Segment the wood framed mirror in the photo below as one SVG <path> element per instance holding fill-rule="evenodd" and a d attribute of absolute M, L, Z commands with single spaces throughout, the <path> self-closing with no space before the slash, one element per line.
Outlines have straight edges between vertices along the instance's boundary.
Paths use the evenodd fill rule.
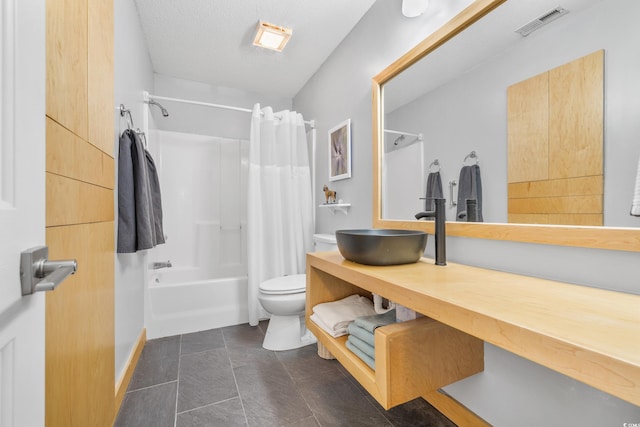
<path fill-rule="evenodd" d="M 409 217 L 398 219 L 385 216 L 383 207 L 385 198 L 390 198 L 384 192 L 383 172 L 385 151 L 385 86 L 389 87 L 393 80 L 402 74 L 410 74 L 416 64 L 422 63 L 443 53 L 442 47 L 456 42 L 464 35 L 466 30 L 513 4 L 517 0 L 477 0 L 459 14 L 373 78 L 372 86 L 373 160 L 374 179 L 373 210 L 373 226 L 378 228 L 413 229 L 434 233 L 433 222 L 422 222 L 413 220 Z M 636 224 L 640 227 L 640 218 L 624 219 L 625 226 L 612 226 L 605 219 L 604 226 L 516 224 L 509 223 L 491 222 L 491 216 L 485 216 L 486 223 L 447 221 L 447 234 L 453 236 L 603 249 L 640 252 L 640 228 L 626 224 Z M 627 215 L 633 194 L 632 190 L 624 200 L 616 194 L 616 215 Z M 614 123 L 605 122 L 604 144 L 609 144 L 607 132 L 615 131 L 621 119 Z M 635 179 L 635 168 L 638 158 L 628 160 L 633 164 L 633 173 L 626 173 L 624 179 L 632 183 Z M 627 132 L 626 139 L 640 139 L 639 126 L 631 127 L 636 132 Z M 640 87 L 629 75 L 627 85 L 633 80 L 628 97 L 639 94 L 633 90 Z M 505 157 L 507 148 L 506 129 L 504 139 L 494 143 L 504 145 Z M 424 171 L 429 163 L 422 163 L 423 175 L 415 179 L 424 182 Z M 605 119 L 609 120 L 613 114 L 605 109 Z M 469 59 L 480 63 L 483 59 L 475 57 Z M 507 181 L 505 172 L 504 193 L 506 194 Z M 607 46 L 603 46 L 605 59 L 607 55 Z M 505 106 L 507 97 L 505 83 L 504 96 Z M 623 205 L 627 207 L 626 213 L 621 212 Z M 625 3 L 629 0 L 610 0 Z M 605 80 L 604 91 L 609 89 Z M 614 158 L 605 150 L 609 159 Z M 605 167 L 605 183 L 608 178 Z M 425 151 L 430 146 L 425 142 Z M 420 160 L 425 161 L 424 154 Z"/>

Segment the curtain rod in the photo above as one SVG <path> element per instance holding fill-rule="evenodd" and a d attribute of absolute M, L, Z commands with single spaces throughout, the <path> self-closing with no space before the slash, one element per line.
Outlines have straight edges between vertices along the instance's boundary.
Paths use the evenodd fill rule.
<path fill-rule="evenodd" d="M 178 102 L 190 104 L 224 109 L 242 112 L 252 113 L 252 109 L 238 107 L 220 104 L 209 103 L 176 98 L 146 94 L 146 97 L 157 100 L 161 100 Z M 315 128 L 315 120 L 311 120 L 307 121 L 305 119 L 304 123 L 309 125 L 313 128 Z M 146 98 L 145 101 L 149 101 Z"/>

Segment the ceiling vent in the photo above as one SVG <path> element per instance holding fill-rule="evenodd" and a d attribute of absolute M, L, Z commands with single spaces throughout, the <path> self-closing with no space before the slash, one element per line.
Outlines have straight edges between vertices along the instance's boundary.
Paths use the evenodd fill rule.
<path fill-rule="evenodd" d="M 539 17 L 529 22 L 520 28 L 514 31 L 525 37 L 547 24 L 555 20 L 568 13 L 569 11 L 559 6 L 545 13 Z"/>

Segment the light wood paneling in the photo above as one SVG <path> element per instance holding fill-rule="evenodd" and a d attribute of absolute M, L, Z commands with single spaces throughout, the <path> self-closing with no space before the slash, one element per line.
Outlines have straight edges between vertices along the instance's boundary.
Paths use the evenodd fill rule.
<path fill-rule="evenodd" d="M 508 90 L 508 176 L 508 220 L 522 222 L 531 220 L 535 223 L 561 224 L 601 226 L 603 209 L 603 177 L 602 173 L 603 141 L 603 51 L 597 52 L 511 86 Z"/>
<path fill-rule="evenodd" d="M 47 192 L 46 197 L 46 227 L 84 223 L 114 221 L 114 198 L 112 190 L 53 174 L 47 172 L 46 177 Z"/>
<path fill-rule="evenodd" d="M 88 5 L 88 133 L 88 141 L 112 157 L 114 148 L 113 139 L 114 107 L 114 80 L 113 76 L 114 60 L 114 40 L 113 30 L 114 26 L 113 7 L 113 0 L 91 0 Z"/>
<path fill-rule="evenodd" d="M 549 82 L 548 73 L 544 73 L 511 86 L 507 89 L 508 141 L 508 183 L 549 179 L 548 166 L 549 147 L 548 126 L 549 116 L 548 112 L 549 104 L 548 94 Z"/>
<path fill-rule="evenodd" d="M 562 178 L 599 175 L 603 175 L 603 152 L 604 68 L 604 51 L 601 50 L 549 71 L 550 106 L 549 135 L 549 178 Z"/>
<path fill-rule="evenodd" d="M 603 214 L 509 214 L 508 221 L 512 223 L 523 224 L 562 224 L 580 226 L 599 226 L 603 224 Z"/>
<path fill-rule="evenodd" d="M 636 295 L 576 285 L 451 263 L 446 266 L 435 266 L 433 260 L 424 258 L 417 263 L 399 266 L 373 267 L 346 261 L 338 252 L 328 253 L 311 253 L 307 255 L 308 270 L 318 269 L 339 279 L 383 296 L 445 324 L 606 392 L 636 405 L 640 405 L 640 344 L 637 338 L 640 334 L 640 295 Z"/>
<path fill-rule="evenodd" d="M 46 114 L 82 138 L 87 140 L 87 104 L 88 100 L 87 81 L 87 0 L 66 1 L 52 0 L 46 0 L 46 26 L 47 30 L 46 45 Z"/>
<path fill-rule="evenodd" d="M 508 204 L 508 209 L 510 213 L 523 214 L 530 214 L 545 213 L 550 214 L 593 213 L 600 213 L 602 204 L 602 196 L 581 196 L 559 197 L 546 197 L 519 199 L 509 199 Z"/>
<path fill-rule="evenodd" d="M 508 186 L 508 193 L 510 198 L 521 198 L 582 195 L 604 195 L 603 182 L 603 177 L 599 175 L 597 176 L 590 176 L 574 178 L 549 180 L 517 183 L 510 183 Z"/>
<path fill-rule="evenodd" d="M 46 170 L 54 174 L 97 185 L 110 189 L 114 189 L 115 163 L 113 158 L 107 155 L 94 146 L 84 141 L 48 117 L 46 123 L 47 152 L 46 159 Z"/>
<path fill-rule="evenodd" d="M 46 235 L 50 259 L 78 259 L 78 272 L 66 280 L 53 292 L 46 293 L 46 427 L 90 426 L 95 427 L 110 426 L 114 416 L 114 298 L 113 283 L 114 243 L 113 222 L 46 228 Z"/>

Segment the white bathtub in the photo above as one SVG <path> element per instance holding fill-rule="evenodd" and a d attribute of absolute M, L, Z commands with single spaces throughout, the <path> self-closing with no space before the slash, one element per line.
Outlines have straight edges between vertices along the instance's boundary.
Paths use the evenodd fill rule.
<path fill-rule="evenodd" d="M 167 270 L 149 270 L 148 290 L 145 303 L 147 307 L 145 311 L 147 334 L 148 339 L 187 333 L 244 323 L 248 322 L 247 299 L 247 277 L 236 277 L 208 280 L 189 280 L 189 276 L 194 275 L 187 269 Z M 183 281 L 173 281 L 178 278 Z"/>

